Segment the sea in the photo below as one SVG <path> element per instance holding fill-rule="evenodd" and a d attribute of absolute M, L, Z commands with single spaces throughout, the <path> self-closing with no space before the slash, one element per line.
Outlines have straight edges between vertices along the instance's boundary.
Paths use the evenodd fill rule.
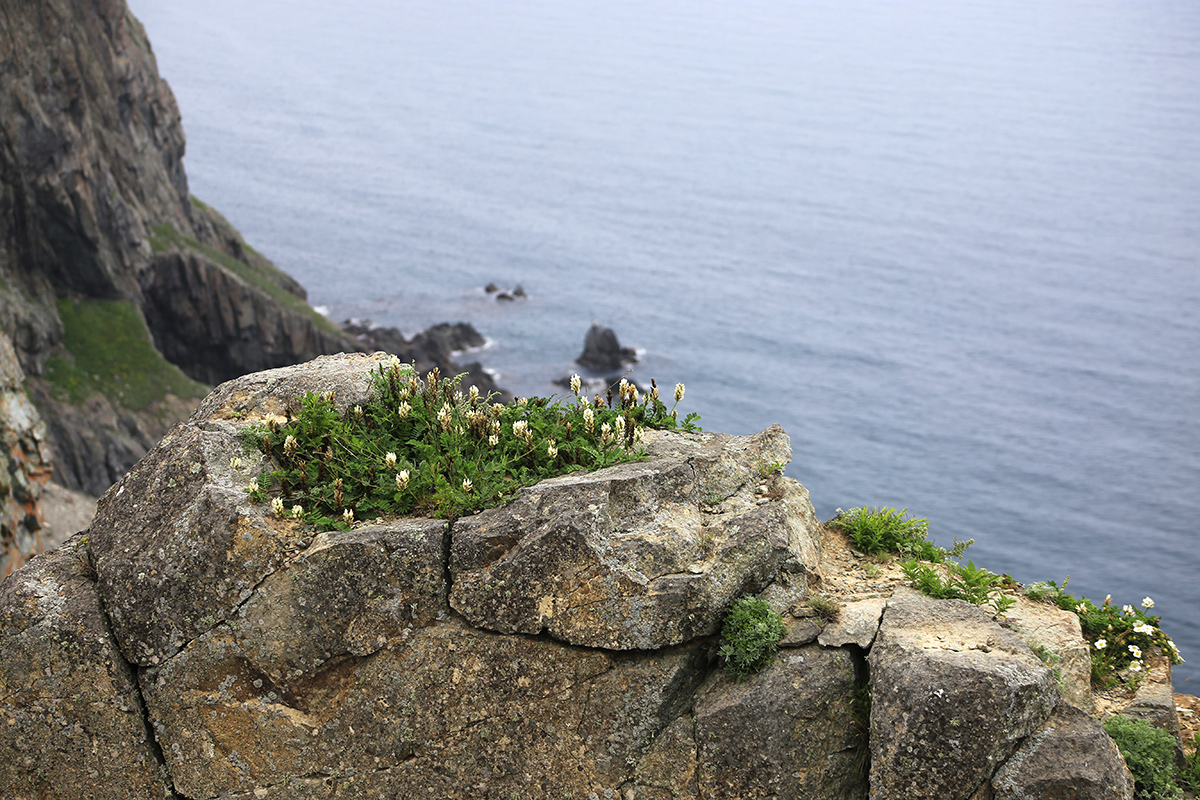
<path fill-rule="evenodd" d="M 1024 583 L 1054 579 L 1077 596 L 1136 605 L 1148 598 L 1187 662 L 1174 670 L 1176 690 L 1200 694 L 1200 12 L 1195 0 L 819 0 L 742 3 L 684 0 L 320 0 L 130 0 L 183 111 L 191 192 L 224 213 L 254 246 L 298 279 L 325 314 L 413 331 L 444 321 L 470 321 L 489 341 L 462 361 L 482 360 L 518 396 L 560 393 L 594 321 L 640 352 L 631 379 L 687 388 L 681 411 L 700 413 L 704 429 L 745 435 L 779 422 L 790 436 L 795 456 L 786 473 L 806 486 L 822 520 L 853 506 L 888 506 L 925 518 L 940 545 L 973 538 L 968 559 Z M 483 290 L 490 283 L 528 295 L 508 303 Z"/>

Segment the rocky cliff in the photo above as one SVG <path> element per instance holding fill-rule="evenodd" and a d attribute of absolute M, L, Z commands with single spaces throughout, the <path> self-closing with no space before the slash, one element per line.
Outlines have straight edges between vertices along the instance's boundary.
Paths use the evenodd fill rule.
<path fill-rule="evenodd" d="M 96 494 L 103 492 L 195 405 L 207 386 L 249 372 L 306 361 L 320 354 L 368 349 L 356 337 L 347 335 L 309 308 L 302 287 L 258 253 L 217 212 L 189 196 L 183 161 L 185 138 L 175 98 L 158 73 L 147 34 L 122 0 L 48 0 L 32 3 L 4 0 L 0 5 L 0 327 L 8 335 L 28 381 L 29 393 L 47 423 L 57 481 Z M 450 371 L 449 354 L 401 338 L 403 358 Z M 492 387 L 477 365 L 473 365 L 481 389 Z"/>
<path fill-rule="evenodd" d="M 39 557 L 0 584 L 0 795 L 18 798 L 331 798 L 340 796 L 458 798 L 961 798 L 1133 798 L 1132 780 L 1110 738 L 1084 709 L 1092 703 L 1075 616 L 1019 597 L 1005 619 L 960 601 L 933 600 L 903 586 L 886 564 L 866 567 L 839 536 L 819 526 L 803 486 L 761 466 L 791 459 L 787 437 L 777 426 L 750 437 L 652 432 L 645 437 L 647 460 L 552 479 L 523 490 L 512 504 L 451 521 L 414 518 L 369 520 L 343 532 L 317 532 L 248 498 L 263 456 L 244 444 L 244 428 L 282 413 L 306 392 L 332 392 L 342 410 L 364 401 L 377 356 L 338 356 L 240 378 L 221 386 L 103 497 L 93 525 L 53 554 Z M 776 662 L 741 684 L 719 669 L 715 639 L 731 599 L 758 592 L 783 614 L 788 630 Z M 817 593 L 842 605 L 832 622 L 813 616 Z M 1030 650 L 1030 643 L 1060 660 L 1058 675 Z"/>

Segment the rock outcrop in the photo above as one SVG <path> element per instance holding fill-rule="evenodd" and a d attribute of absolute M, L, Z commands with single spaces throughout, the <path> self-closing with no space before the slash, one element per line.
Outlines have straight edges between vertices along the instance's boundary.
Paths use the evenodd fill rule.
<path fill-rule="evenodd" d="M 599 373 L 611 374 L 637 361 L 635 349 L 620 346 L 616 335 L 612 329 L 593 323 L 585 337 L 584 349 L 575 362 L 581 366 Z"/>
<path fill-rule="evenodd" d="M 68 487 L 99 495 L 193 408 L 196 397 L 173 394 L 135 404 L 119 395 L 119 378 L 95 363 L 84 364 L 78 346 L 85 333 L 70 330 L 60 311 L 62 301 L 84 304 L 121 301 L 134 307 L 141 335 L 158 356 L 206 386 L 250 372 L 303 362 L 325 353 L 362 351 L 369 348 L 313 311 L 298 283 L 249 246 L 220 214 L 190 196 L 183 164 L 185 137 L 174 95 L 159 74 L 146 33 L 122 0 L 47 0 L 35 3 L 9 3 L 0 16 L 0 86 L 0 328 L 9 336 L 29 384 L 29 394 L 47 421 L 57 480 Z M 62 376 L 74 366 L 96 379 L 86 392 Z M 472 365 L 477 385 L 495 386 L 478 365 Z M 453 375 L 457 370 L 448 358 L 430 363 Z"/>
<path fill-rule="evenodd" d="M 24 391 L 22 372 L 7 336 L 0 333 L 0 578 L 19 567 L 30 557 L 42 551 L 41 539 L 45 526 L 39 503 L 42 487 L 50 480 L 51 468 L 45 441 L 45 425 Z"/>
<path fill-rule="evenodd" d="M 350 795 L 428 798 L 913 798 L 1133 798 L 1128 771 L 1098 722 L 1064 702 L 1055 676 L 1017 635 L 982 610 L 959 601 L 937 601 L 874 579 L 861 582 L 839 566 L 846 547 L 816 522 L 804 487 L 761 466 L 790 458 L 787 436 L 776 427 L 748 437 L 650 432 L 644 461 L 559 478 L 528 488 L 509 506 L 451 521 L 410 518 L 370 520 L 346 532 L 316 532 L 250 501 L 247 489 L 262 463 L 242 442 L 245 427 L 280 413 L 305 392 L 331 392 L 342 409 L 365 400 L 369 374 L 385 356 L 339 355 L 222 384 L 103 497 L 92 525 L 56 552 L 35 559 L 0 585 L 0 753 L 0 797 L 330 798 Z M 758 590 L 786 615 L 788 634 L 774 663 L 739 685 L 725 676 L 714 654 L 723 612 L 733 596 Z M 845 593 L 844 617 L 824 626 L 801 612 L 814 592 Z"/>

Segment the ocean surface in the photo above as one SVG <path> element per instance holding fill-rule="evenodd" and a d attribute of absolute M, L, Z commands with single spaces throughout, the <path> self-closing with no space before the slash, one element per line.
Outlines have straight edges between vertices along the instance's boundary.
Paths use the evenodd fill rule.
<path fill-rule="evenodd" d="M 186 165 L 193 193 L 225 213 L 251 243 L 300 280 L 334 319 L 363 318 L 411 332 L 440 321 L 470 321 L 491 341 L 478 358 L 517 394 L 549 394 L 572 371 L 590 323 L 601 322 L 643 353 L 632 378 L 688 385 L 683 410 L 701 413 L 705 429 L 744 434 L 781 422 L 795 447 L 788 474 L 807 486 L 820 517 L 861 504 L 903 507 L 928 520 L 935 541 L 974 538 L 973 561 L 1026 582 L 1070 577 L 1069 592 L 1126 604 L 1150 597 L 1187 662 L 1175 670 L 1176 690 L 1200 693 L 1200 168 L 1200 6 L 1191 0 L 812 2 L 428 2 L 277 0 L 129 0 L 180 103 L 188 139 Z M 525 288 L 528 299 L 500 304 L 481 290 L 488 282 Z"/>

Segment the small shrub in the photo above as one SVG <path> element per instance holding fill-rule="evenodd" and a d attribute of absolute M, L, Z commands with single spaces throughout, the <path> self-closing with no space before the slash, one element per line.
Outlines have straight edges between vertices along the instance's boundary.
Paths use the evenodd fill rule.
<path fill-rule="evenodd" d="M 1142 720 L 1134 720 L 1116 714 L 1104 722 L 1105 729 L 1117 744 L 1134 778 L 1138 797 L 1144 800 L 1181 800 L 1182 792 L 1174 780 L 1177 770 L 1175 763 L 1175 742 L 1171 734 Z"/>
<path fill-rule="evenodd" d="M 1200 791 L 1200 734 L 1195 734 L 1192 741 L 1193 752 L 1185 758 L 1185 766 L 1179 774 L 1179 780 L 1185 787 L 1194 792 Z"/>
<path fill-rule="evenodd" d="M 722 626 L 722 642 L 719 653 L 724 658 L 726 674 L 736 682 L 741 682 L 768 665 L 773 661 L 779 642 L 786 632 L 781 616 L 772 610 L 767 601 L 758 596 L 744 595 L 733 602 Z"/>

